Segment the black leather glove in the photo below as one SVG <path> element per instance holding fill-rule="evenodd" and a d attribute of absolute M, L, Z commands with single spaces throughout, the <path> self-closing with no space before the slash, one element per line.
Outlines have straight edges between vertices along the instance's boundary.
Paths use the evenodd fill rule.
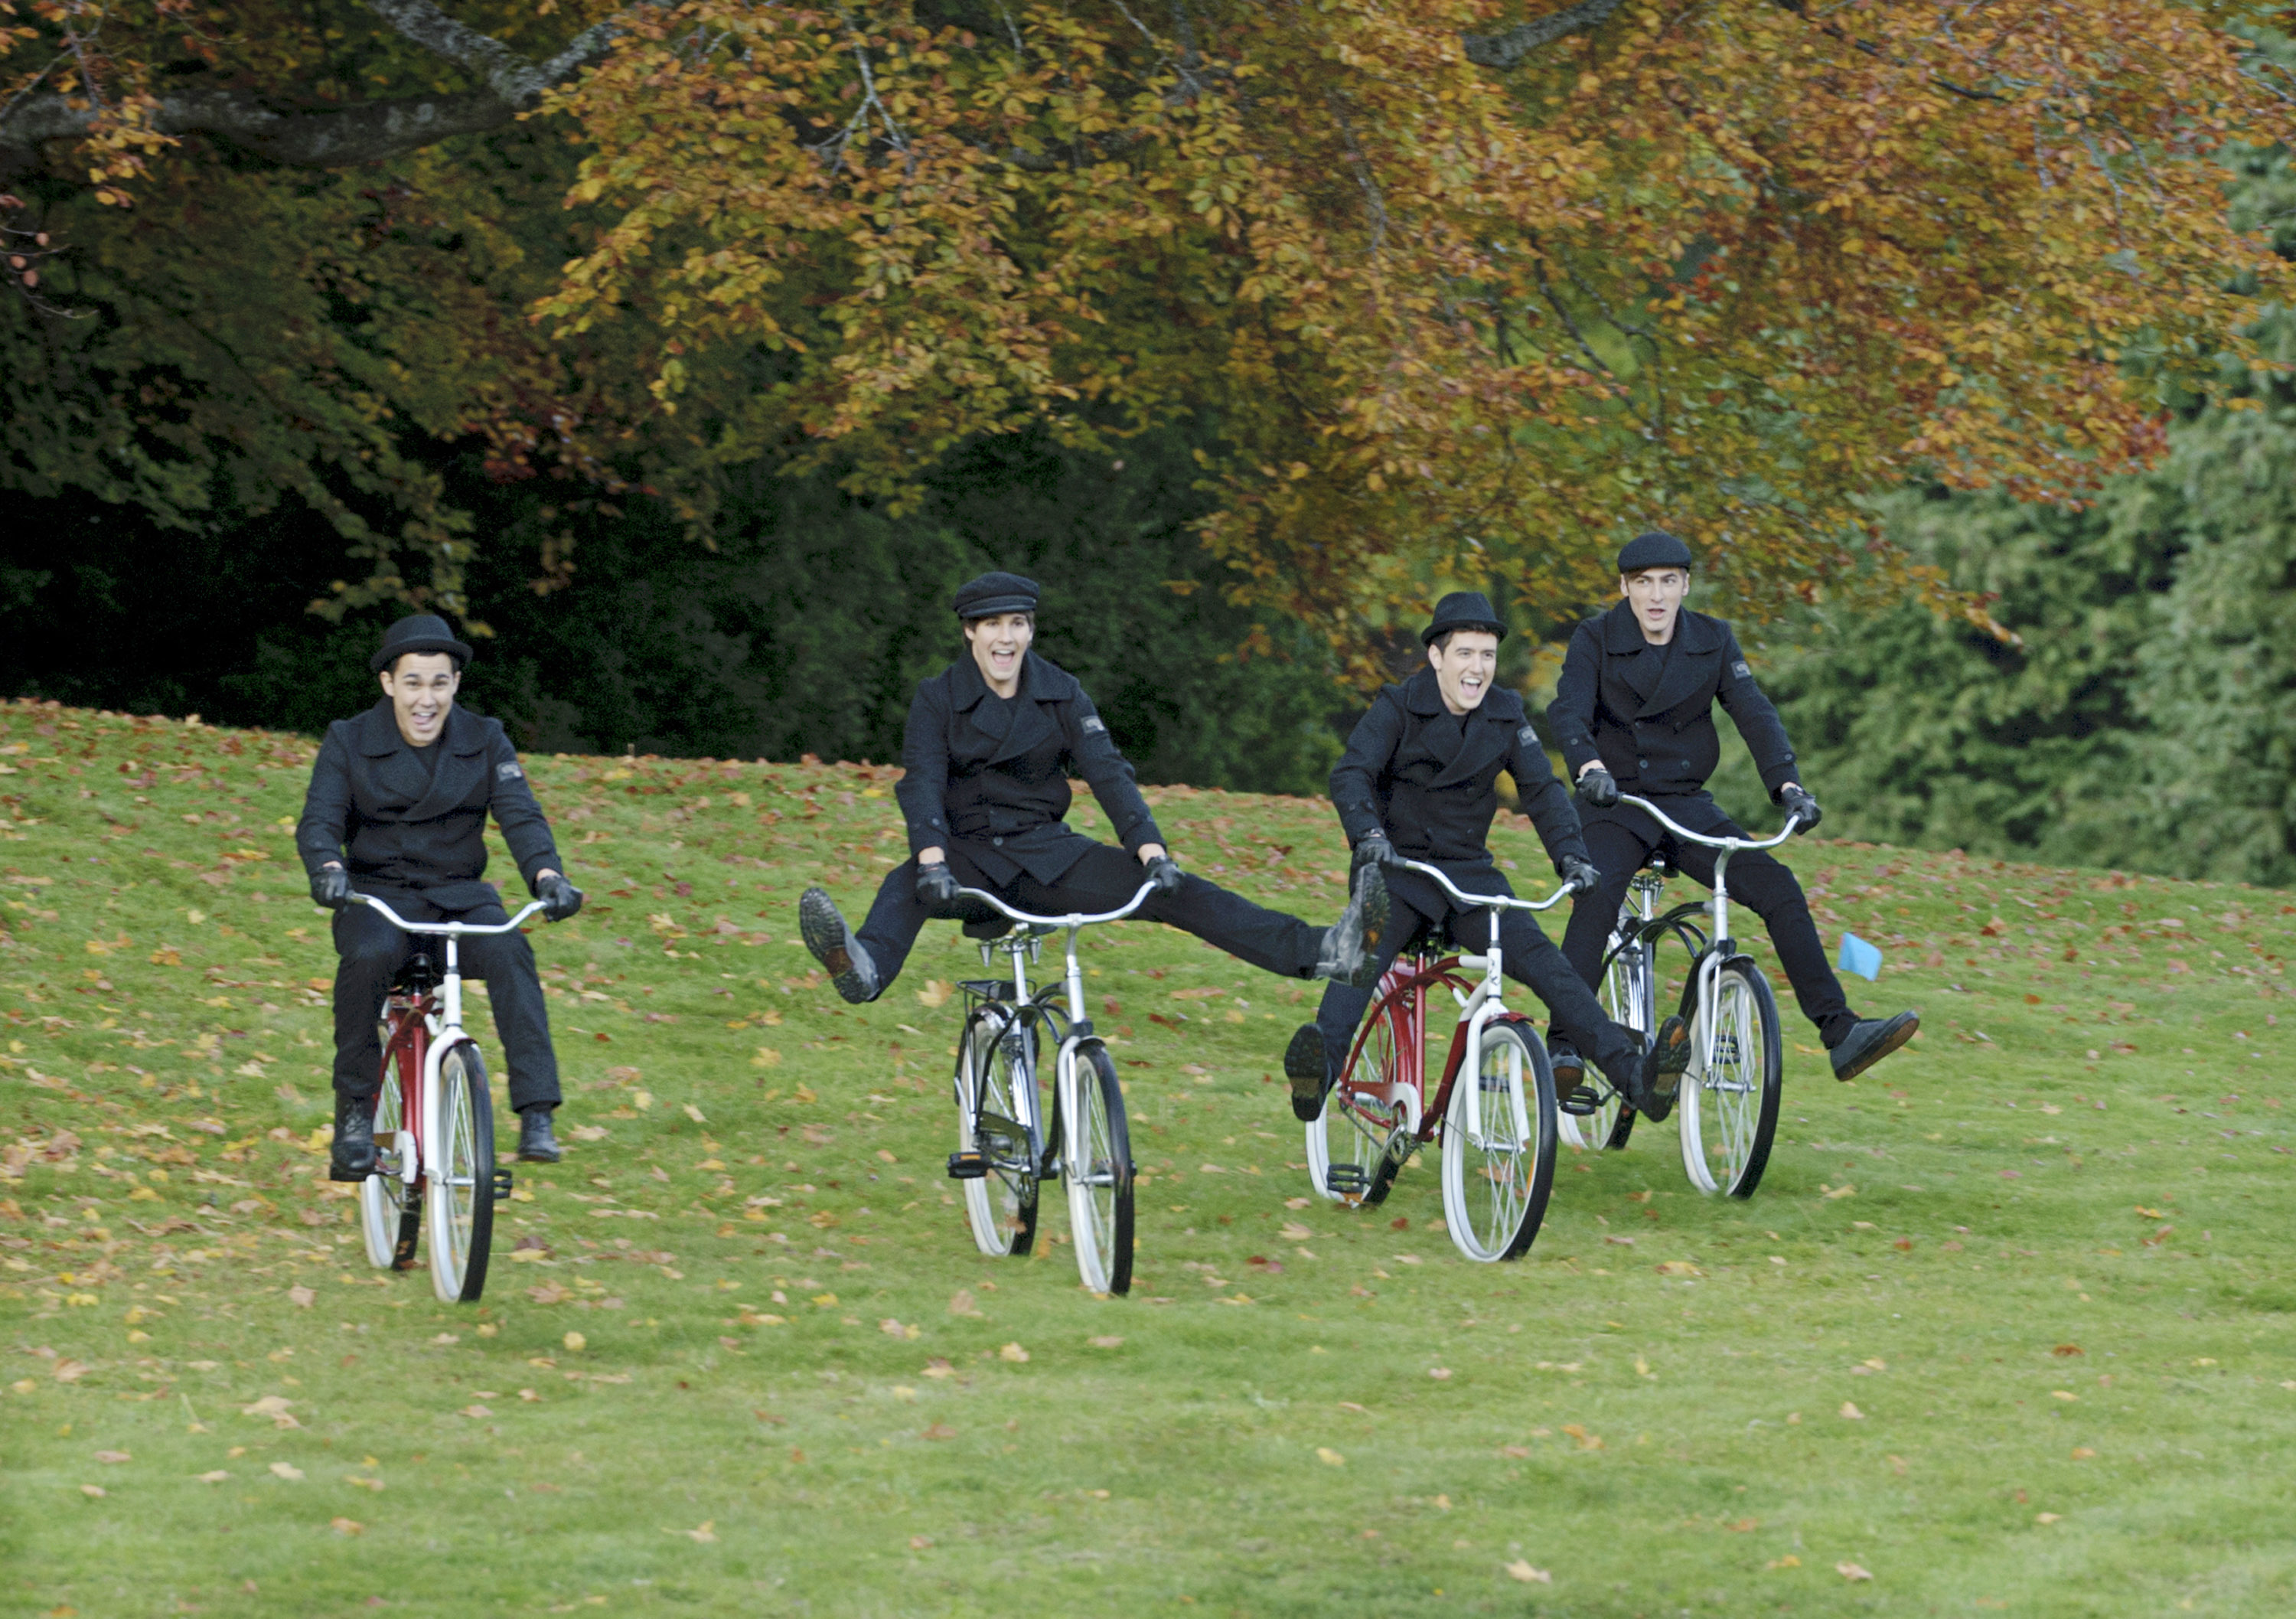
<path fill-rule="evenodd" d="M 1578 856 L 1565 856 L 1561 862 L 1561 874 L 1575 892 L 1590 892 L 1597 887 L 1601 879 L 1600 871 L 1591 860 Z"/>
<path fill-rule="evenodd" d="M 584 901 L 584 894 L 563 875 L 554 873 L 540 879 L 537 893 L 542 901 L 545 918 L 554 923 L 567 920 L 579 912 Z"/>
<path fill-rule="evenodd" d="M 1351 854 L 1351 873 L 1371 864 L 1386 867 L 1393 865 L 1398 857 L 1390 838 L 1382 830 L 1374 830 L 1365 834 L 1356 844 Z"/>
<path fill-rule="evenodd" d="M 1167 854 L 1159 856 L 1144 864 L 1147 879 L 1153 883 L 1159 894 L 1168 895 L 1177 891 L 1183 881 L 1183 872 L 1177 860 Z"/>
<path fill-rule="evenodd" d="M 919 864 L 914 881 L 914 895 L 920 902 L 932 908 L 942 908 L 955 902 L 961 885 L 945 860 Z"/>
<path fill-rule="evenodd" d="M 1814 795 L 1800 786 L 1787 786 L 1781 794 L 1780 803 L 1790 817 L 1799 816 L 1800 823 L 1797 829 L 1797 835 L 1808 833 L 1818 825 L 1822 818 L 1822 811 Z"/>
<path fill-rule="evenodd" d="M 332 909 L 341 909 L 346 904 L 352 891 L 348 871 L 339 866 L 325 866 L 310 876 L 310 893 L 315 905 Z"/>
<path fill-rule="evenodd" d="M 1619 801 L 1620 791 L 1616 779 L 1607 768 L 1598 767 L 1588 770 L 1578 778 L 1577 789 L 1579 798 L 1589 807 L 1599 810 L 1613 807 Z"/>

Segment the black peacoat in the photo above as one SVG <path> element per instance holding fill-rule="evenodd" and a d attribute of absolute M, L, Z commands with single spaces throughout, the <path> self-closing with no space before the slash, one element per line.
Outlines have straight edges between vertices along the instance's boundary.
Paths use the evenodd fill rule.
<path fill-rule="evenodd" d="M 296 835 L 299 852 L 311 874 L 329 861 L 341 860 L 359 892 L 397 889 L 415 892 L 443 911 L 455 912 L 496 902 L 496 890 L 481 881 L 488 861 L 482 830 L 492 813 L 531 892 L 541 869 L 562 869 L 545 817 L 534 798 L 515 751 L 499 722 L 457 707 L 448 711 L 433 772 L 402 737 L 388 698 L 362 715 L 331 725 L 317 756 Z"/>
<path fill-rule="evenodd" d="M 1434 670 L 1423 668 L 1401 684 L 1384 687 L 1351 733 L 1344 756 L 1330 775 L 1331 794 L 1351 845 L 1374 831 L 1385 831 L 1398 854 L 1438 866 L 1467 892 L 1505 892 L 1487 844 L 1489 828 L 1497 809 L 1496 776 L 1506 770 L 1559 875 L 1564 857 L 1587 855 L 1570 793 L 1555 777 L 1518 693 L 1493 688 L 1478 707 L 1463 717 L 1447 714 Z M 1449 908 L 1431 883 L 1409 873 L 1390 875 L 1390 888 L 1424 916 L 1441 916 Z"/>
<path fill-rule="evenodd" d="M 1096 843 L 1066 826 L 1071 773 L 1086 780 L 1128 852 L 1163 841 L 1134 776 L 1080 683 L 1059 667 L 1032 653 L 1025 656 L 1016 696 L 1008 702 L 994 695 L 970 653 L 919 686 L 907 719 L 903 754 L 905 773 L 896 790 L 906 820 L 913 855 L 932 846 L 960 852 L 985 876 L 1001 886 L 1024 871 L 1038 883 L 1054 883 Z"/>
<path fill-rule="evenodd" d="M 1726 620 L 1684 609 L 1678 615 L 1673 651 L 1647 643 L 1629 605 L 1623 602 L 1582 622 L 1573 633 L 1547 717 L 1573 780 L 1588 761 L 1599 760 L 1625 791 L 1650 797 L 1702 793 L 1720 759 L 1711 706 L 1718 696 L 1746 743 L 1774 802 L 1782 785 L 1796 778 L 1795 757 L 1777 711 L 1759 686 Z"/>

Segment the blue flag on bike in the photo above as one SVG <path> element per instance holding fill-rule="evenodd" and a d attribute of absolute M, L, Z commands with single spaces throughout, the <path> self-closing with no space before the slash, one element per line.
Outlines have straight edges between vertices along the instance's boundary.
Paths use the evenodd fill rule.
<path fill-rule="evenodd" d="M 1837 966 L 1840 970 L 1862 975 L 1871 981 L 1877 981 L 1883 959 L 1880 948 L 1846 931 L 1841 938 Z"/>

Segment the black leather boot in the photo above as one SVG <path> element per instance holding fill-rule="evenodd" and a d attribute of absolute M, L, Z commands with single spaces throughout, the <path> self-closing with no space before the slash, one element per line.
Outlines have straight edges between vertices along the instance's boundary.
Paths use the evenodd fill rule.
<path fill-rule="evenodd" d="M 351 1097 L 337 1093 L 329 1177 L 334 1181 L 358 1182 L 369 1177 L 375 1170 L 378 1154 L 373 1132 L 378 1098 L 374 1097 Z"/>
<path fill-rule="evenodd" d="M 521 1130 L 516 1158 L 521 1163 L 557 1163 L 562 1157 L 562 1150 L 554 1137 L 553 1127 L 554 1105 L 537 1104 L 524 1108 L 521 1114 Z"/>

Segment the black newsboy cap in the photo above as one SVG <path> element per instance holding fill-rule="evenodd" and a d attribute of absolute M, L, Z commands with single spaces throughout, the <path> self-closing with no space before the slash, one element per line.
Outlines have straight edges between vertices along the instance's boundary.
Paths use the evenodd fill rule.
<path fill-rule="evenodd" d="M 457 670 L 472 661 L 472 647 L 455 637 L 446 620 L 434 614 L 413 614 L 397 620 L 386 630 L 381 648 L 370 659 L 371 670 L 378 673 L 393 669 L 399 658 L 409 653 L 425 654 L 446 653 L 455 659 Z"/>
<path fill-rule="evenodd" d="M 1692 553 L 1685 543 L 1672 534 L 1660 530 L 1650 530 L 1636 536 L 1621 549 L 1617 559 L 1618 571 L 1622 576 L 1647 569 L 1672 567 L 1688 571 L 1693 565 Z"/>
<path fill-rule="evenodd" d="M 1508 631 L 1486 596 L 1482 592 L 1463 591 L 1447 594 L 1438 604 L 1431 621 L 1423 632 L 1423 645 L 1430 645 L 1439 637 L 1451 630 L 1473 629 L 1493 633 L 1503 641 Z"/>
<path fill-rule="evenodd" d="M 1013 612 L 1034 613 L 1038 607 L 1039 587 L 1035 580 L 1010 572 L 994 571 L 980 575 L 959 588 L 954 598 L 954 608 L 959 619 L 969 620 Z"/>

